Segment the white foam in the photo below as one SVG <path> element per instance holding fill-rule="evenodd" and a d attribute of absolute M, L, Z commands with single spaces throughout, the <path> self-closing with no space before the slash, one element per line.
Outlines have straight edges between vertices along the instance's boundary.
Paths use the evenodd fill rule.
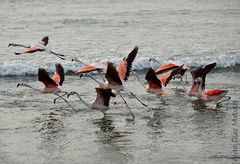
<path fill-rule="evenodd" d="M 24 63 L 17 61 L 10 61 L 8 62 L 0 63 L 0 76 L 16 75 L 16 76 L 20 75 L 24 75 L 28 74 L 33 75 L 37 75 L 38 67 L 45 68 L 48 72 L 53 73 L 55 70 L 55 63 L 53 62 L 48 62 L 47 64 L 47 61 L 35 63 L 28 62 Z M 217 63 L 217 68 L 226 68 L 235 66 L 240 64 L 240 57 L 232 56 L 220 56 L 217 58 L 210 58 L 212 57 L 205 58 L 199 59 L 201 58 L 187 58 L 174 61 L 168 58 L 155 58 L 162 64 L 170 62 L 174 62 L 180 64 L 185 64 L 189 67 L 198 67 L 203 66 L 210 63 L 215 62 Z M 135 70 L 143 70 L 147 68 L 151 67 L 155 68 L 159 66 L 159 64 L 153 61 L 149 62 L 150 58 L 146 57 L 139 57 L 134 61 L 132 69 Z M 83 65 L 80 63 L 68 61 L 60 61 L 63 66 L 65 70 L 65 72 L 69 71 L 73 71 L 74 72 L 79 69 Z M 119 62 L 122 58 L 113 58 L 109 61 L 112 61 L 116 66 L 117 67 Z M 105 60 L 99 58 L 89 62 L 98 62 L 102 60 Z M 86 61 L 83 62 L 87 63 Z"/>

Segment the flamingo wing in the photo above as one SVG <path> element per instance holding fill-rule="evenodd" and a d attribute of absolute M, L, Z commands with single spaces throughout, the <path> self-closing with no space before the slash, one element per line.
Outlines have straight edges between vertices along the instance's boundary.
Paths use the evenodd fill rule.
<path fill-rule="evenodd" d="M 165 64 L 164 64 L 158 67 L 155 71 L 155 72 L 157 75 L 165 72 L 173 69 L 178 67 L 179 66 L 173 63 L 167 63 Z"/>
<path fill-rule="evenodd" d="M 153 69 L 151 68 L 149 68 L 146 74 L 145 78 L 148 82 L 150 88 L 157 89 L 158 88 L 162 88 L 161 82 L 157 77 Z"/>
<path fill-rule="evenodd" d="M 61 86 L 62 86 L 63 83 L 65 79 L 64 68 L 60 65 L 62 64 L 57 64 L 59 63 L 55 64 L 56 70 L 54 73 L 54 74 L 52 78 L 55 82 Z"/>
<path fill-rule="evenodd" d="M 115 97 L 116 95 L 112 93 L 111 89 L 105 89 L 99 88 L 95 88 L 97 93 L 97 97 L 95 101 L 96 103 L 109 107 L 110 96 L 111 97 Z"/>
<path fill-rule="evenodd" d="M 222 93 L 227 91 L 228 90 L 217 89 L 214 89 L 206 91 L 203 93 L 208 96 L 213 96 L 218 95 Z"/>
<path fill-rule="evenodd" d="M 132 64 L 136 56 L 138 51 L 138 47 L 136 45 L 135 47 L 129 54 L 126 60 L 125 57 L 120 63 L 118 67 L 118 71 L 120 78 L 126 81 L 127 81 L 128 77 L 129 77 L 132 66 Z"/>
<path fill-rule="evenodd" d="M 98 66 L 94 64 L 90 64 L 90 65 L 85 66 L 76 71 L 75 74 L 88 73 L 94 71 L 99 71 L 104 69 L 104 68 L 98 65 Z"/>
<path fill-rule="evenodd" d="M 191 71 L 193 82 L 197 79 L 195 78 L 201 77 L 203 81 L 202 89 L 206 88 L 205 87 L 206 76 L 208 72 L 209 73 L 216 65 L 216 63 L 213 63 L 209 64 L 204 67 L 194 69 Z"/>
<path fill-rule="evenodd" d="M 116 85 L 122 85 L 122 82 L 119 76 L 118 72 L 113 64 L 114 63 L 109 62 L 108 65 L 107 70 L 105 76 L 106 79 L 108 80 L 109 84 Z"/>
<path fill-rule="evenodd" d="M 43 83 L 46 87 L 51 87 L 58 86 L 56 82 L 52 79 L 50 78 L 48 73 L 47 73 L 45 69 L 41 68 L 39 68 L 38 71 L 38 80 Z"/>
<path fill-rule="evenodd" d="M 176 68 L 175 68 L 172 70 L 168 72 L 167 72 L 160 77 L 160 79 L 161 83 L 165 86 L 167 86 L 167 84 L 171 81 L 169 80 L 173 79 L 178 73 L 179 75 L 181 70 L 183 66 L 184 65 L 179 66 Z"/>

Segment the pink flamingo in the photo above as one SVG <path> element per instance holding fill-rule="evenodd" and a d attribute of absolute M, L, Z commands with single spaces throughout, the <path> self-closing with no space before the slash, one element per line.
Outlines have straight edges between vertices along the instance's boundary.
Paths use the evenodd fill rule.
<path fill-rule="evenodd" d="M 199 98 L 203 98 L 202 99 L 207 102 L 212 101 L 214 101 L 215 102 L 218 107 L 219 105 L 219 104 L 223 102 L 231 99 L 231 97 L 225 95 L 228 93 L 228 90 L 219 89 L 215 89 L 203 91 L 205 90 L 202 88 L 203 84 L 203 79 L 201 77 L 197 77 L 199 78 L 196 78 L 195 83 L 196 81 L 196 85 L 199 85 L 199 94 L 200 92 Z M 218 101 L 224 97 L 227 97 L 227 99 L 225 99 L 219 102 Z"/>
<path fill-rule="evenodd" d="M 129 54 L 126 60 L 124 57 L 120 62 L 118 67 L 118 71 L 119 75 L 122 80 L 127 81 L 127 77 L 128 78 L 132 67 L 132 63 L 134 60 L 136 56 L 138 51 L 138 47 L 136 45 L 135 47 Z M 108 64 L 108 61 L 104 60 L 100 61 L 100 63 L 93 63 L 88 65 L 81 61 L 77 59 L 72 59 L 72 61 L 75 61 L 81 63 L 86 66 L 80 68 L 80 69 L 75 72 L 75 74 L 90 73 L 88 72 L 97 71 L 102 71 L 106 72 Z"/>
<path fill-rule="evenodd" d="M 122 79 L 120 77 L 118 72 L 115 67 L 113 63 L 109 62 L 108 65 L 107 70 L 105 76 L 105 78 L 108 80 L 105 82 L 100 82 L 90 75 L 89 74 L 83 75 L 92 78 L 94 81 L 98 83 L 100 87 L 104 89 L 109 88 L 110 88 L 116 91 L 119 96 L 121 97 L 131 114 L 134 120 L 135 117 L 127 103 L 123 97 L 120 93 L 122 91 L 127 91 L 125 92 L 129 93 L 140 102 L 143 106 L 148 106 L 145 104 L 140 100 L 136 97 L 136 95 L 129 91 L 124 84 Z M 128 74 L 126 70 L 126 75 L 124 76 L 122 76 L 126 78 L 124 79 L 128 79 L 125 76 L 129 76 L 129 72 Z M 130 69 L 126 69 L 129 71 L 130 71 Z"/>
<path fill-rule="evenodd" d="M 113 93 L 112 93 L 111 89 L 105 89 L 99 88 L 95 88 L 97 93 L 97 96 L 95 100 L 91 102 L 87 102 L 83 100 L 79 94 L 77 92 L 73 91 L 69 93 L 68 93 L 67 97 L 70 97 L 72 95 L 77 95 L 80 101 L 85 105 L 91 109 L 96 110 L 97 110 L 101 111 L 104 115 L 104 117 L 106 112 L 109 108 L 109 102 L 111 97 L 115 97 L 117 96 Z"/>
<path fill-rule="evenodd" d="M 180 65 L 177 64 L 173 62 L 162 64 L 160 62 L 153 58 L 149 59 L 149 61 L 153 61 L 158 63 L 159 64 L 161 65 L 155 70 L 156 75 L 161 74 L 168 71 L 172 70 L 179 67 Z M 176 90 L 181 82 L 184 85 L 183 79 L 182 78 L 186 72 L 189 68 L 184 64 L 183 66 L 175 76 L 175 78 L 180 78 L 180 80 L 176 87 Z M 186 84 L 188 84 L 187 77 L 187 73 L 186 76 Z"/>
<path fill-rule="evenodd" d="M 54 55 L 63 60 L 65 60 L 65 58 L 62 58 L 66 55 L 59 54 L 54 52 L 49 49 L 49 47 L 47 47 L 49 38 L 47 37 L 49 36 L 46 36 L 44 37 L 39 41 L 37 43 L 30 46 L 23 45 L 19 44 L 10 43 L 8 46 L 8 47 L 12 46 L 15 47 L 17 46 L 26 48 L 27 49 L 23 52 L 15 52 L 16 55 L 22 55 L 20 54 L 31 53 L 40 52 L 47 51 L 45 52 L 50 53 Z"/>
<path fill-rule="evenodd" d="M 200 95 L 199 89 L 199 85 L 196 84 L 196 79 L 199 77 L 201 77 L 203 81 L 202 84 L 201 89 L 203 89 L 204 91 L 205 87 L 206 76 L 216 65 L 216 63 L 212 63 L 210 64 L 209 64 L 203 67 L 193 69 L 191 72 L 192 78 L 192 84 L 190 89 L 188 90 L 187 91 L 188 96 L 192 96 L 199 97 Z"/>
<path fill-rule="evenodd" d="M 179 70 L 183 67 L 183 65 L 181 66 L 176 68 L 164 74 L 162 77 L 158 78 L 156 75 L 155 71 L 151 68 L 149 68 L 146 74 L 145 79 L 147 80 L 148 84 L 149 85 L 145 85 L 140 79 L 136 72 L 134 72 L 132 73 L 136 76 L 140 83 L 148 93 L 156 94 L 157 97 L 164 103 L 166 103 L 162 96 L 168 95 L 167 94 L 167 90 L 165 88 L 171 79 L 178 74 Z"/>
<path fill-rule="evenodd" d="M 44 94 L 48 93 L 52 93 L 58 96 L 58 97 L 54 99 L 54 103 L 58 98 L 62 98 L 73 110 L 75 110 L 67 101 L 67 100 L 62 97 L 68 94 L 67 93 L 67 92 L 62 90 L 57 86 L 60 85 L 61 87 L 65 79 L 64 73 L 64 69 L 63 68 L 60 64 L 56 64 L 56 70 L 52 78 L 50 78 L 48 73 L 47 73 L 45 69 L 41 68 L 38 69 L 38 80 L 44 84 L 44 88 L 40 89 L 35 88 L 27 84 L 23 83 L 21 83 L 17 84 L 17 87 L 21 86 L 30 88 L 34 90 Z M 59 93 L 64 93 L 63 95 L 59 95 Z"/>

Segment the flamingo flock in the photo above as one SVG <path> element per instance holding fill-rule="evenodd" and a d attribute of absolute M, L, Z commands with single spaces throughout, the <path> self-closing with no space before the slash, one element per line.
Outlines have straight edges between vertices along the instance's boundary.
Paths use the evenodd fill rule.
<path fill-rule="evenodd" d="M 148 62 L 153 61 L 159 64 L 158 69 L 148 68 L 145 77 L 146 83 L 143 82 L 136 72 L 132 71 L 132 65 L 138 53 L 138 47 L 136 46 L 128 55 L 128 56 L 120 61 L 117 68 L 111 61 L 103 60 L 97 63 L 87 64 L 78 59 L 72 59 L 72 61 L 82 63 L 84 66 L 75 71 L 74 75 L 79 75 L 80 78 L 85 77 L 90 78 L 95 81 L 98 85 L 95 89 L 97 94 L 96 99 L 91 102 L 86 101 L 82 98 L 80 93 L 73 91 L 68 92 L 60 89 L 65 79 L 64 67 L 59 63 L 55 64 L 56 70 L 51 78 L 46 70 L 42 68 L 38 68 L 38 80 L 44 84 L 44 87 L 40 89 L 36 88 L 24 83 L 17 84 L 17 86 L 27 87 L 43 94 L 50 93 L 57 96 L 54 100 L 54 104 L 59 98 L 65 101 L 72 110 L 76 110 L 64 97 L 68 98 L 73 95 L 76 95 L 82 103 L 91 109 L 100 111 L 105 115 L 107 110 L 111 107 L 109 105 L 112 97 L 119 96 L 132 116 L 132 120 L 134 120 L 135 116 L 123 95 L 122 94 L 123 91 L 133 97 L 145 107 L 149 106 L 143 102 L 131 91 L 127 88 L 127 83 L 129 76 L 135 76 L 147 93 L 155 94 L 162 104 L 166 104 L 164 97 L 169 95 L 167 86 L 173 78 L 180 78 L 180 80 L 176 87 L 176 90 L 181 83 L 186 94 L 186 95 L 195 97 L 204 100 L 205 102 L 214 101 L 218 107 L 223 102 L 228 100 L 232 97 L 226 96 L 229 90 L 223 89 L 213 89 L 209 90 L 205 89 L 206 83 L 206 77 L 209 72 L 216 67 L 216 63 L 211 63 L 205 66 L 193 69 L 190 72 L 192 76 L 192 84 L 188 87 L 189 83 L 187 81 L 187 72 L 191 69 L 184 64 L 180 65 L 172 62 L 170 63 L 161 64 L 155 59 L 151 58 Z M 48 47 L 49 37 L 45 36 L 35 44 L 28 46 L 20 44 L 11 43 L 8 45 L 14 47 L 18 46 L 26 48 L 24 52 L 15 52 L 16 55 L 39 52 L 47 52 L 48 54 L 52 54 L 65 61 L 65 55 L 56 53 L 54 52 Z M 95 71 L 100 75 L 101 79 L 97 79 L 90 74 L 90 73 Z M 184 76 L 186 77 L 186 82 L 182 81 Z"/>

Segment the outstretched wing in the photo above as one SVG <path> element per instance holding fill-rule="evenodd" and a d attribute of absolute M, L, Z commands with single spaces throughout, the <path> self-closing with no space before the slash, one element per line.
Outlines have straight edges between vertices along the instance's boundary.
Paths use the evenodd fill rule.
<path fill-rule="evenodd" d="M 206 88 L 205 87 L 205 81 L 207 73 L 209 73 L 216 65 L 216 63 L 212 63 L 210 64 L 209 64 L 204 67 L 194 69 L 191 71 L 192 77 L 193 82 L 195 82 L 196 78 L 201 77 L 203 81 L 202 89 Z"/>
<path fill-rule="evenodd" d="M 168 63 L 164 64 L 158 67 L 155 71 L 155 72 L 157 75 L 165 72 L 171 70 L 175 68 L 178 68 L 179 66 L 173 63 Z"/>
<path fill-rule="evenodd" d="M 58 86 L 56 82 L 50 78 L 48 73 L 47 73 L 45 69 L 41 68 L 39 68 L 38 71 L 38 80 L 43 83 L 46 87 L 51 87 Z"/>
<path fill-rule="evenodd" d="M 151 68 L 149 68 L 145 77 L 145 79 L 146 79 L 148 83 L 150 88 L 155 88 L 153 89 L 162 88 L 161 82 L 160 81 L 157 77 L 153 69 Z"/>
<path fill-rule="evenodd" d="M 81 67 L 80 69 L 75 72 L 75 74 L 88 73 L 93 71 L 97 71 L 106 70 L 106 66 L 107 68 L 106 64 L 98 63 L 92 63 L 92 64 Z"/>
<path fill-rule="evenodd" d="M 105 77 L 108 81 L 109 84 L 114 85 L 122 85 L 122 82 L 119 76 L 118 72 L 113 64 L 114 63 L 109 62 L 108 65 L 107 70 L 105 76 Z"/>
<path fill-rule="evenodd" d="M 120 78 L 126 81 L 128 78 L 129 77 L 132 66 L 132 64 L 136 56 L 138 51 L 138 47 L 136 46 L 129 54 L 126 60 L 124 57 L 123 60 L 119 63 L 118 70 L 118 71 Z"/>
<path fill-rule="evenodd" d="M 181 70 L 183 66 L 182 64 L 181 66 L 179 66 L 176 68 L 168 72 L 167 72 L 160 77 L 160 79 L 161 83 L 165 86 L 167 86 L 167 85 L 171 79 L 173 79 L 178 73 L 179 75 Z"/>
<path fill-rule="evenodd" d="M 64 69 L 61 65 L 57 63 L 56 65 L 55 63 L 56 71 L 55 70 L 54 74 L 52 78 L 55 82 L 61 86 L 62 86 L 63 83 L 65 79 Z"/>

